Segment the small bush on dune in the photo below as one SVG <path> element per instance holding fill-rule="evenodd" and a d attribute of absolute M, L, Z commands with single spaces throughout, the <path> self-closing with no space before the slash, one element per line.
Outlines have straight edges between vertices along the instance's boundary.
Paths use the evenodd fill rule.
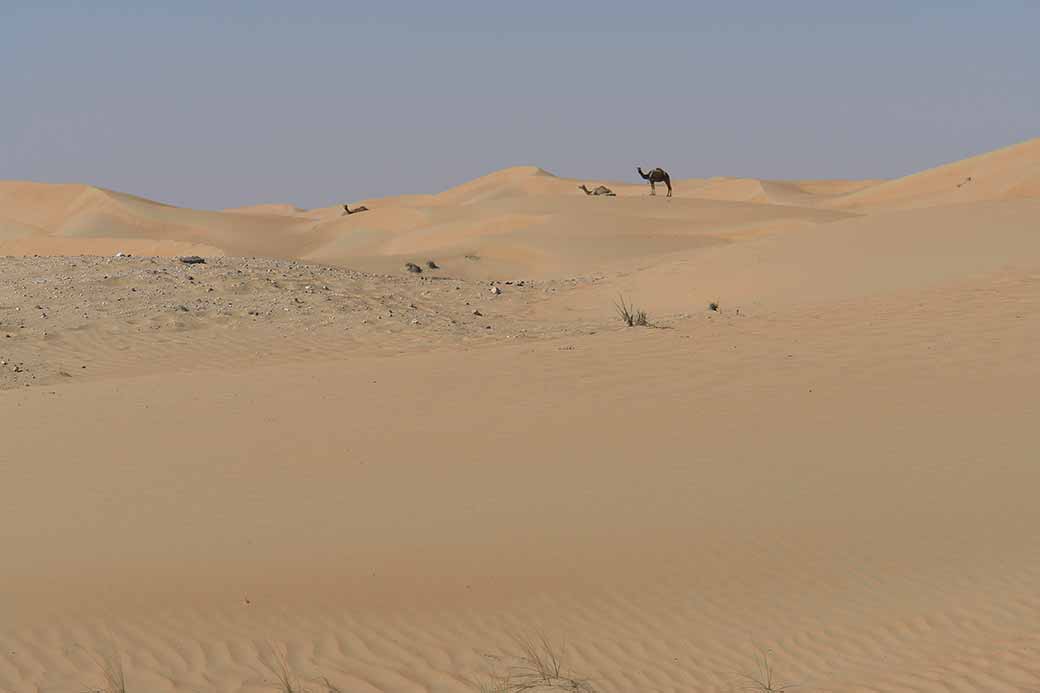
<path fill-rule="evenodd" d="M 484 680 L 470 683 L 481 693 L 524 693 L 536 691 L 569 691 L 573 693 L 596 693 L 589 680 L 575 676 L 564 664 L 565 646 L 555 647 L 544 635 L 533 639 L 515 636 L 516 653 L 493 658 L 500 667 L 490 672 Z"/>
<path fill-rule="evenodd" d="M 287 651 L 268 642 L 266 659 L 262 655 L 260 660 L 263 665 L 273 676 L 275 680 L 275 687 L 282 693 L 304 693 L 304 689 L 297 676 L 293 673 L 289 664 Z"/>
<path fill-rule="evenodd" d="M 292 670 L 286 649 L 269 642 L 265 651 L 257 652 L 261 663 L 274 679 L 272 687 L 283 693 L 341 693 L 341 689 L 325 676 L 320 676 L 316 679 L 309 680 L 312 685 L 315 680 L 321 684 L 316 688 L 307 687 L 302 679 Z"/>
<path fill-rule="evenodd" d="M 88 655 L 94 662 L 104 681 L 104 688 L 90 689 L 89 693 L 127 693 L 126 676 L 123 661 L 123 653 L 118 649 L 109 633 L 106 652 L 100 653 L 87 651 Z"/>
<path fill-rule="evenodd" d="M 644 311 L 637 309 L 633 304 L 627 304 L 623 296 L 619 296 L 619 299 L 615 306 L 620 318 L 629 327 L 639 326 L 644 327 L 649 326 L 647 315 Z"/>
<path fill-rule="evenodd" d="M 742 684 L 742 689 L 749 692 L 762 693 L 782 693 L 796 688 L 798 684 L 786 683 L 780 683 L 777 679 L 774 667 L 769 658 L 769 650 L 759 650 L 756 657 L 754 673 L 743 673 L 739 674 Z"/>
<path fill-rule="evenodd" d="M 113 658 L 108 658 L 96 657 L 95 661 L 105 681 L 105 688 L 100 689 L 99 693 L 127 693 L 125 671 L 122 664 L 122 658 L 118 654 Z"/>
<path fill-rule="evenodd" d="M 327 677 L 322 677 L 321 681 L 324 689 L 325 693 L 342 693 L 342 690 L 331 682 Z"/>

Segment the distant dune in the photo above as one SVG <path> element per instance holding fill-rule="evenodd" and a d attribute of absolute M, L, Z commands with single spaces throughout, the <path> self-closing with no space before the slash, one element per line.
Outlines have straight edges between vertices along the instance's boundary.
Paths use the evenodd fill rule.
<path fill-rule="evenodd" d="M 836 207 L 868 211 L 896 208 L 931 206 L 987 201 L 1040 197 L 1040 137 L 1026 142 L 894 180 L 881 183 L 836 199 L 831 203 Z"/>
<path fill-rule="evenodd" d="M 290 204 L 259 204 L 251 206 L 225 209 L 221 211 L 228 213 L 289 216 L 301 214 L 305 212 L 305 210 Z"/>
<path fill-rule="evenodd" d="M 893 181 L 784 181 L 732 178 L 677 180 L 672 202 L 647 199 L 647 186 L 638 182 L 582 181 L 560 178 L 531 165 L 504 169 L 434 195 L 415 195 L 358 201 L 373 211 L 345 217 L 339 205 L 309 211 L 285 204 L 269 204 L 211 212 L 177 208 L 130 195 L 81 185 L 0 182 L 0 251 L 17 254 L 106 252 L 119 244 L 175 252 L 184 247 L 208 247 L 221 254 L 308 258 L 328 263 L 384 270 L 417 252 L 457 258 L 477 254 L 490 262 L 465 268 L 474 274 L 505 271 L 548 276 L 586 271 L 592 263 L 655 253 L 691 243 L 701 244 L 728 230 L 751 230 L 762 222 L 761 206 L 792 208 L 797 211 L 775 210 L 778 217 L 809 222 L 835 220 L 833 209 L 859 214 L 895 209 L 1040 196 L 1040 140 L 1035 140 Z M 576 188 L 581 183 L 606 184 L 618 193 L 616 199 L 589 199 Z M 712 208 L 705 200 L 750 205 Z M 695 231 L 710 222 L 714 235 Z"/>
<path fill-rule="evenodd" d="M 784 181 L 732 178 L 676 180 L 673 200 L 647 198 L 647 186 L 639 182 L 583 181 L 560 178 L 531 165 L 504 169 L 434 195 L 415 195 L 359 201 L 372 211 L 346 217 L 339 205 L 309 211 L 285 204 L 269 204 L 211 212 L 177 208 L 130 195 L 81 185 L 0 182 L 0 251 L 18 254 L 68 254 L 104 252 L 121 245 L 178 252 L 185 247 L 207 247 L 220 254 L 297 258 L 381 270 L 392 268 L 417 253 L 452 258 L 479 256 L 488 260 L 482 265 L 464 265 L 471 274 L 510 272 L 534 276 L 555 276 L 585 272 L 599 263 L 665 253 L 677 248 L 716 242 L 722 234 L 776 228 L 775 221 L 814 223 L 832 221 L 847 213 L 862 214 L 893 209 L 1035 197 L 1040 195 L 1040 139 L 891 181 Z M 576 187 L 582 183 L 606 184 L 617 192 L 618 198 L 589 199 Z M 706 201 L 735 204 L 714 207 Z"/>

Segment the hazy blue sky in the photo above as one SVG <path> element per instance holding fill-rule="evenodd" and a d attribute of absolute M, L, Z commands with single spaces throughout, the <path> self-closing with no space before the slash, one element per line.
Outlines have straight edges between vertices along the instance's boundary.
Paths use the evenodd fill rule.
<path fill-rule="evenodd" d="M 505 166 L 533 163 L 560 175 L 635 180 L 634 166 L 665 166 L 675 178 L 717 175 L 772 177 L 891 177 L 1040 135 L 1040 1 L 947 2 L 806 0 L 726 2 L 601 0 L 500 2 L 459 0 L 385 2 L 233 0 L 148 2 L 0 2 L 0 178 L 95 184 L 202 209 L 272 201 L 315 206 L 398 192 L 432 192 Z"/>

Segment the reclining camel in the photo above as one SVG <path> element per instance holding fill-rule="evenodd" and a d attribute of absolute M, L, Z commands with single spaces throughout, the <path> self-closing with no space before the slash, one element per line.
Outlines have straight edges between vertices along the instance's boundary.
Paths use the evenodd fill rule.
<path fill-rule="evenodd" d="M 578 187 L 584 191 L 586 195 L 599 196 L 616 196 L 616 194 L 608 188 L 602 185 L 601 185 L 590 191 L 584 184 Z"/>

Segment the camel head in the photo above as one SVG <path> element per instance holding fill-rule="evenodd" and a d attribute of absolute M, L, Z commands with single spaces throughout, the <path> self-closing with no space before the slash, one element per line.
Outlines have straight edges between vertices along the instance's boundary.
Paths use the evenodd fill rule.
<path fill-rule="evenodd" d="M 586 195 L 590 195 L 591 191 L 587 188 L 585 184 L 580 185 L 582 186 L 578 186 L 578 189 L 584 191 Z"/>
<path fill-rule="evenodd" d="M 641 177 L 645 179 L 648 178 L 648 174 L 647 174 L 643 172 L 641 167 L 637 167 L 637 171 Z"/>

